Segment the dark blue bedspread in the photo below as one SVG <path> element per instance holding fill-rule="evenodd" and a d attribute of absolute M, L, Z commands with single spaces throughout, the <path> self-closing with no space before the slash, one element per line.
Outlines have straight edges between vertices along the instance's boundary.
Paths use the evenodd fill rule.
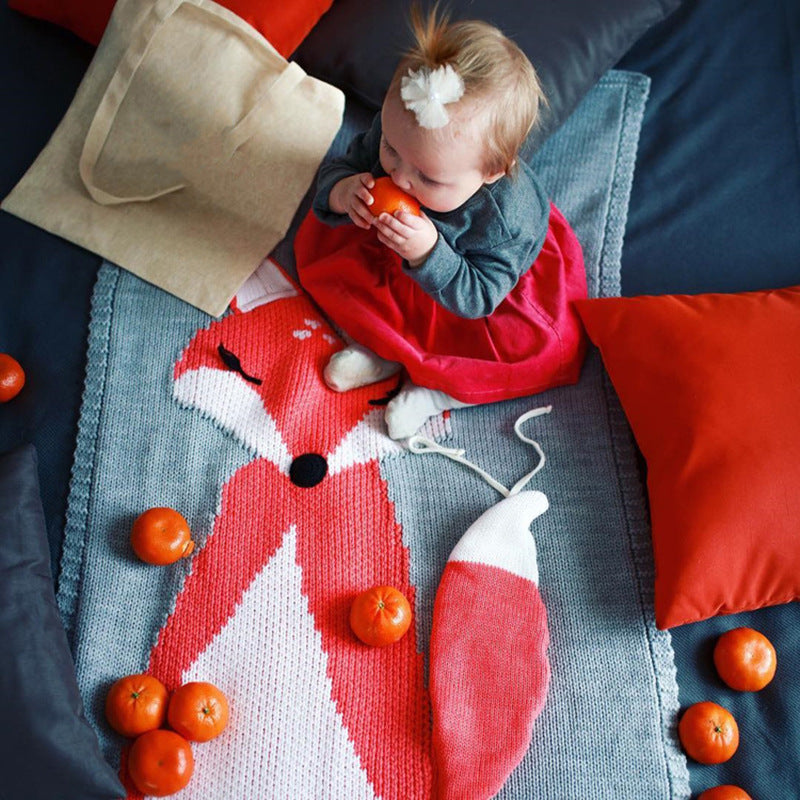
<path fill-rule="evenodd" d="M 641 137 L 622 259 L 623 295 L 754 290 L 800 284 L 800 4 L 795 0 L 705 0 L 685 2 L 671 17 L 640 40 L 620 66 L 650 74 L 652 84 Z M 796 603 L 675 628 L 673 634 L 681 706 L 709 699 L 728 707 L 740 723 L 741 747 L 730 763 L 717 767 L 690 764 L 692 787 L 696 792 L 719 783 L 735 783 L 747 789 L 756 800 L 790 800 L 800 797 L 800 604 Z M 740 624 L 761 630 L 777 645 L 780 676 L 760 694 L 741 694 L 727 689 L 715 674 L 711 654 L 718 634 Z"/>
<path fill-rule="evenodd" d="M 641 40 L 619 66 L 649 74 L 652 84 L 641 140 L 623 254 L 623 294 L 746 290 L 800 284 L 800 4 L 795 0 L 687 0 L 677 12 Z M 28 441 L 38 449 L 42 494 L 54 571 L 58 566 L 69 477 L 82 386 L 90 292 L 101 259 L 4 213 L 0 213 L 0 350 L 21 355 L 32 390 L 0 409 L 0 453 Z M 691 766 L 693 788 L 698 792 L 715 783 L 732 782 L 748 787 L 755 800 L 790 800 L 800 797 L 800 603 L 677 628 L 673 633 L 682 704 L 710 698 L 731 707 L 742 728 L 742 747 L 732 761 L 720 767 Z M 66 109 L 92 55 L 92 49 L 68 33 L 14 13 L 0 4 L 0 70 L 3 76 L 0 172 L 0 196 L 5 196 L 34 159 Z M 781 670 L 773 685 L 757 695 L 737 695 L 725 689 L 714 674 L 710 654 L 716 634 L 736 624 L 749 624 L 765 632 L 778 646 Z"/>
<path fill-rule="evenodd" d="M 623 255 L 623 294 L 756 290 L 800 284 L 800 3 L 794 0 L 688 0 L 670 17 L 643 37 L 620 65 L 650 75 L 652 83 L 639 150 Z"/>

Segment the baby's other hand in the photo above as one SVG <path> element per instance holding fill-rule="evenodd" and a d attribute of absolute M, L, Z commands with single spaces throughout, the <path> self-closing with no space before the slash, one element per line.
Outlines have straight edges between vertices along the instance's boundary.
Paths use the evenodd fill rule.
<path fill-rule="evenodd" d="M 352 175 L 337 182 L 330 191 L 328 204 L 332 211 L 339 214 L 347 214 L 358 227 L 367 229 L 372 225 L 373 217 L 368 207 L 374 202 L 369 190 L 374 186 L 374 178 L 370 173 L 366 172 Z"/>
<path fill-rule="evenodd" d="M 438 240 L 438 232 L 430 219 L 422 211 L 420 216 L 406 212 L 398 212 L 393 216 L 383 212 L 374 222 L 379 240 L 407 261 L 411 267 L 418 267 L 424 262 L 434 248 Z"/>

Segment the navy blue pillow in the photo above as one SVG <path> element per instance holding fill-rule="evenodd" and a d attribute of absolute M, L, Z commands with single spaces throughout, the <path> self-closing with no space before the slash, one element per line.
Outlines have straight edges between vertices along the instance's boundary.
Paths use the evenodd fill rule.
<path fill-rule="evenodd" d="M 538 146 L 563 123 L 601 76 L 616 63 L 642 34 L 680 5 L 680 0 L 487 0 L 450 0 L 441 5 L 451 11 L 451 19 L 481 19 L 495 25 L 518 44 L 537 69 L 548 99 L 541 126 L 532 137 L 531 146 Z M 412 0 L 336 0 L 292 56 L 308 72 L 339 87 L 370 107 L 380 107 L 400 55 L 410 44 L 408 12 Z"/>
<path fill-rule="evenodd" d="M 96 735 L 85 718 L 68 644 L 55 601 L 46 528 L 39 491 L 36 451 L 32 445 L 25 445 L 0 456 L 0 656 L 0 695 L 3 699 L 3 719 L 0 728 L 0 796 L 5 800 L 113 800 L 126 794 L 114 770 L 102 757 Z"/>

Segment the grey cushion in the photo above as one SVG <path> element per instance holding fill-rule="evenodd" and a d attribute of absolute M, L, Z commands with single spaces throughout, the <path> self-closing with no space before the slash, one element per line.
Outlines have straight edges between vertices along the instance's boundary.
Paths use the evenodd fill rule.
<path fill-rule="evenodd" d="M 3 720 L 0 726 L 0 797 L 4 800 L 96 800 L 124 797 L 125 792 L 113 768 L 103 759 L 95 732 L 85 719 L 68 644 L 55 601 L 47 537 L 39 490 L 36 450 L 30 444 L 0 455 L 0 650 L 0 695 L 3 699 Z"/>
<path fill-rule="evenodd" d="M 483 19 L 497 26 L 524 50 L 539 73 L 548 98 L 548 107 L 531 143 L 534 148 L 562 124 L 601 76 L 612 67 L 643 33 L 678 7 L 680 0 L 508 0 L 452 0 L 445 4 L 454 19 Z M 336 0 L 292 56 L 309 72 L 339 87 L 375 109 L 380 106 L 399 57 L 411 41 L 407 20 L 410 0 L 391 2 L 387 0 Z"/>

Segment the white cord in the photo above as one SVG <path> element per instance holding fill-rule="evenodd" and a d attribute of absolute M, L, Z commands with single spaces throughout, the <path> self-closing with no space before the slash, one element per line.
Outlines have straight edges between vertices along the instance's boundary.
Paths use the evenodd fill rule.
<path fill-rule="evenodd" d="M 533 409 L 521 415 L 514 424 L 514 433 L 523 441 L 533 446 L 540 460 L 534 469 L 518 480 L 510 490 L 504 486 L 482 469 L 465 458 L 465 450 L 446 448 L 422 436 L 416 435 L 411 437 L 407 443 L 409 450 L 414 453 L 419 454 L 437 453 L 468 467 L 477 473 L 491 486 L 506 498 L 518 494 L 535 474 L 543 468 L 546 460 L 543 450 L 537 442 L 521 433 L 520 427 L 528 420 L 551 412 L 553 407 L 550 405 Z"/>

